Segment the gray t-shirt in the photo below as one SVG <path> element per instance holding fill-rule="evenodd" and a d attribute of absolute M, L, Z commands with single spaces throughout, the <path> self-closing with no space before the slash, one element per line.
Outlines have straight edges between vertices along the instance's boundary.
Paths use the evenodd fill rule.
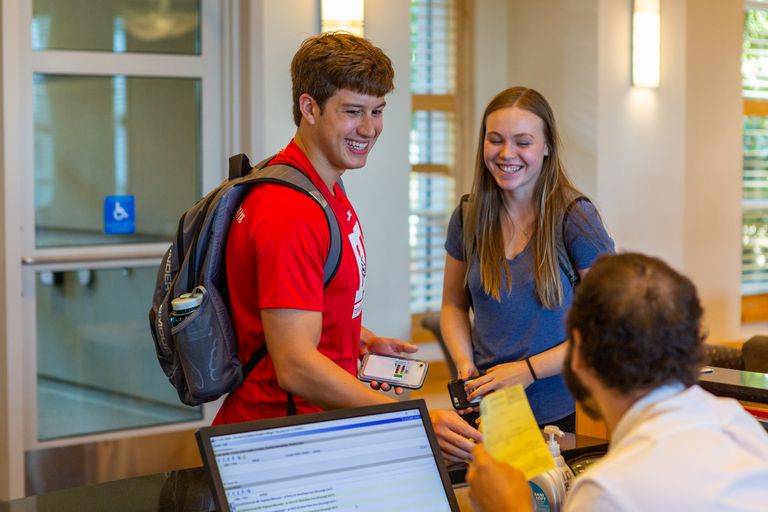
<path fill-rule="evenodd" d="M 562 305 L 554 310 L 544 309 L 536 294 L 533 261 L 533 247 L 529 243 L 523 251 L 508 262 L 512 281 L 512 291 L 506 295 L 506 278 L 502 283 L 502 298 L 499 302 L 486 294 L 481 283 L 477 257 L 472 261 L 469 269 L 468 284 L 474 311 L 474 321 L 471 335 L 475 365 L 481 371 L 499 364 L 519 360 L 544 352 L 567 339 L 565 329 L 565 316 L 572 303 L 573 292 L 565 272 L 560 268 L 560 277 L 563 284 L 564 296 Z M 599 255 L 614 252 L 614 242 L 607 233 L 593 204 L 585 200 L 579 200 L 570 207 L 564 226 L 564 243 L 575 268 L 581 270 L 591 267 Z M 525 390 L 537 421 L 541 424 L 561 419 L 575 411 L 574 402 L 560 374 L 536 381 Z M 445 248 L 449 255 L 459 260 L 464 261 L 461 208 L 457 206 L 450 220 Z"/>

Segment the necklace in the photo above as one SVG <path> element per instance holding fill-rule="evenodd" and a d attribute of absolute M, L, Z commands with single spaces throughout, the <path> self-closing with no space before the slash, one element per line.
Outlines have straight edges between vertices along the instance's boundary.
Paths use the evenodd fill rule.
<path fill-rule="evenodd" d="M 516 223 L 512 216 L 506 208 L 504 208 L 505 215 L 512 227 L 513 232 L 519 229 L 523 234 L 526 241 L 530 239 L 533 229 L 533 224 L 529 224 L 528 229 L 523 228 Z"/>

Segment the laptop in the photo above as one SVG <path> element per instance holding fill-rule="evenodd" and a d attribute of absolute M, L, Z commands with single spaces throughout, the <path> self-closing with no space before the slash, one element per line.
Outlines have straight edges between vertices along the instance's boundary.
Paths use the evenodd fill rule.
<path fill-rule="evenodd" d="M 311 512 L 316 511 L 459 511 L 458 505 L 437 442 L 424 400 L 411 400 L 389 404 L 201 428 L 196 435 L 218 511 L 271 510 Z"/>

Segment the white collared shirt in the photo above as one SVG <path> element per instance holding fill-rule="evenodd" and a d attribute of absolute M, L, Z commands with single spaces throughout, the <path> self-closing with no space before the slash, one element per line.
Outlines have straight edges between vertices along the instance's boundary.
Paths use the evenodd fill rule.
<path fill-rule="evenodd" d="M 612 436 L 609 453 L 576 479 L 566 500 L 565 511 L 711 511 L 768 511 L 768 435 L 761 425 L 734 400 L 715 397 L 697 386 L 684 389 L 681 384 L 659 387 L 634 404 L 620 420 Z"/>

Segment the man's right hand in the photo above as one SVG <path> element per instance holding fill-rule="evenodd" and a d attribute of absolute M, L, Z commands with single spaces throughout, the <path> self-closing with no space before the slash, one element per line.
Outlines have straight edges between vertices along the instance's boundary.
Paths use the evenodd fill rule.
<path fill-rule="evenodd" d="M 529 512 L 533 510 L 531 490 L 523 474 L 515 468 L 507 464 L 498 463 L 487 453 L 482 444 L 478 444 L 473 451 L 473 460 L 467 472 L 467 481 L 469 485 L 469 493 L 473 508 L 477 512 L 491 512 L 495 511 L 514 512 Z"/>
<path fill-rule="evenodd" d="M 476 429 L 471 426 L 454 411 L 442 410 L 430 410 L 430 416 L 434 430 L 437 436 L 439 446 L 444 457 L 447 461 L 454 462 L 462 462 L 471 459 L 471 453 L 476 443 L 482 441 L 482 434 Z"/>

